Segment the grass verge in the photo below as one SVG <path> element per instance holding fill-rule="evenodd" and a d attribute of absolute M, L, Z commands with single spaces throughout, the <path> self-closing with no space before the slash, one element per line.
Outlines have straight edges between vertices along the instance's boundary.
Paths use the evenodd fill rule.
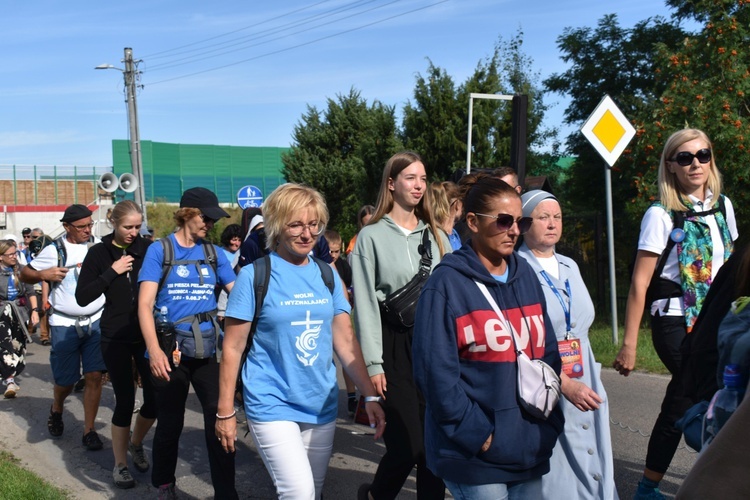
<path fill-rule="evenodd" d="M 64 491 L 51 485 L 35 474 L 24 469 L 19 465 L 19 461 L 9 452 L 0 450 L 0 483 L 2 492 L 0 495 L 5 500 L 26 500 L 30 499 L 39 500 L 63 500 L 69 498 L 68 494 Z"/>
<path fill-rule="evenodd" d="M 597 322 L 591 328 L 589 332 L 589 337 L 596 360 L 601 363 L 603 367 L 611 368 L 616 356 L 619 351 L 624 332 L 622 328 L 619 329 L 618 336 L 618 345 L 613 344 L 612 339 L 612 332 L 611 325 Z M 659 358 L 653 346 L 650 329 L 644 329 L 642 328 L 639 333 L 636 363 L 635 370 L 661 374 L 668 374 L 668 371 Z"/>

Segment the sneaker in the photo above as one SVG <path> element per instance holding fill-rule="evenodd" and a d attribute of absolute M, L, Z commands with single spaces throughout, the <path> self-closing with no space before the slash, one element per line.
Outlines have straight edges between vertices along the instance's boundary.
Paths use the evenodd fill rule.
<path fill-rule="evenodd" d="M 363 484 L 362 483 L 358 489 L 357 496 L 357 500 L 368 500 L 371 498 L 369 492 L 370 487 L 371 485 L 367 483 Z"/>
<path fill-rule="evenodd" d="M 114 467 L 113 474 L 113 479 L 115 484 L 118 488 L 125 489 L 133 488 L 135 485 L 135 481 L 128 469 L 127 465 L 119 464 Z"/>
<path fill-rule="evenodd" d="M 96 451 L 102 449 L 103 444 L 98 435 L 93 429 L 83 436 L 82 440 L 82 444 L 90 451 Z"/>
<path fill-rule="evenodd" d="M 15 398 L 17 393 L 20 389 L 18 385 L 14 382 L 9 382 L 11 383 L 7 384 L 6 389 L 4 393 L 4 398 L 9 399 Z"/>
<path fill-rule="evenodd" d="M 64 430 L 64 424 L 62 418 L 62 412 L 54 412 L 51 407 L 50 412 L 47 424 L 49 433 L 54 437 L 58 437 L 62 435 Z"/>
<path fill-rule="evenodd" d="M 50 346 L 51 344 L 50 340 L 48 339 L 43 339 L 40 341 L 41 345 L 46 346 Z"/>
<path fill-rule="evenodd" d="M 170 483 L 159 486 L 158 491 L 158 500 L 169 500 L 178 499 L 175 489 L 175 483 Z"/>
<path fill-rule="evenodd" d="M 647 488 L 639 484 L 634 496 L 634 500 L 665 500 L 666 498 L 660 491 L 658 488 Z"/>
<path fill-rule="evenodd" d="M 128 449 L 131 455 L 134 467 L 140 472 L 145 472 L 149 470 L 150 465 L 142 444 L 137 446 L 131 442 L 129 442 Z"/>
<path fill-rule="evenodd" d="M 74 392 L 79 393 L 84 391 L 85 385 L 85 379 L 83 376 L 80 380 L 75 383 L 74 388 Z"/>

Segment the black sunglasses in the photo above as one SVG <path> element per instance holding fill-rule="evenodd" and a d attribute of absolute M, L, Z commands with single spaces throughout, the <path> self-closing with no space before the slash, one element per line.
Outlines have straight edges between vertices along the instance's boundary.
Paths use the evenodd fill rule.
<path fill-rule="evenodd" d="M 516 219 L 511 215 L 501 213 L 496 216 L 480 213 L 475 213 L 475 215 L 484 217 L 493 218 L 496 222 L 496 226 L 499 231 L 506 231 L 510 230 L 514 223 L 517 224 L 520 234 L 525 234 L 530 228 L 533 222 L 532 217 L 520 217 Z"/>
<path fill-rule="evenodd" d="M 209 217 L 201 213 L 200 216 L 203 222 L 206 223 L 216 223 L 217 221 L 218 220 Z"/>
<path fill-rule="evenodd" d="M 700 163 L 703 164 L 710 162 L 711 158 L 711 150 L 707 148 L 699 149 L 695 154 L 688 152 L 684 151 L 676 154 L 673 158 L 669 159 L 669 161 L 675 162 L 679 165 L 684 167 L 692 164 L 694 158 L 697 158 Z"/>

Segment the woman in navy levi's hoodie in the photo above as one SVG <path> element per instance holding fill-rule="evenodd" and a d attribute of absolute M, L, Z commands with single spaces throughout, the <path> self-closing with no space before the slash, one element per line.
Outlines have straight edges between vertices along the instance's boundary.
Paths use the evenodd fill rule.
<path fill-rule="evenodd" d="M 423 289 L 418 305 L 413 344 L 414 377 L 426 401 L 425 432 L 426 462 L 430 470 L 444 480 L 455 499 L 514 498 L 541 498 L 541 476 L 549 471 L 549 459 L 564 422 L 560 408 L 555 408 L 547 420 L 540 420 L 524 412 L 517 402 L 517 367 L 511 332 L 515 332 L 519 347 L 532 359 L 543 359 L 559 374 L 561 366 L 555 334 L 547 314 L 543 292 L 531 266 L 513 250 L 518 236 L 529 229 L 531 219 L 523 218 L 520 197 L 512 187 L 493 177 L 480 175 L 467 192 L 464 205 L 471 237 L 460 250 L 445 257 L 437 267 Z M 477 282 L 485 285 L 505 317 L 500 319 L 478 288 Z"/>

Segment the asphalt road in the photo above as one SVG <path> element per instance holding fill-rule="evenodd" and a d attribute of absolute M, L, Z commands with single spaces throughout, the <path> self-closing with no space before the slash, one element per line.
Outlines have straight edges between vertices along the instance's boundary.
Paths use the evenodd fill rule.
<path fill-rule="evenodd" d="M 157 492 L 150 484 L 150 474 L 131 470 L 138 484 L 131 490 L 120 490 L 113 486 L 111 472 L 114 465 L 111 451 L 110 422 L 114 405 L 112 387 L 105 385 L 96 427 L 104 443 L 104 449 L 96 452 L 85 451 L 81 443 L 83 413 L 82 394 L 73 394 L 67 399 L 64 413 L 65 431 L 61 438 L 50 438 L 46 426 L 52 395 L 51 374 L 48 361 L 48 348 L 36 343 L 29 345 L 26 371 L 18 378 L 21 390 L 17 399 L 0 401 L 0 446 L 16 455 L 26 467 L 52 483 L 68 490 L 74 499 L 94 499 L 109 498 L 128 499 L 155 498 Z M 621 498 L 631 498 L 642 472 L 649 432 L 657 414 L 668 381 L 666 377 L 635 373 L 626 378 L 611 370 L 604 370 L 603 377 L 610 398 L 616 481 Z M 368 427 L 354 424 L 346 417 L 343 390 L 334 448 L 324 491 L 325 499 L 355 499 L 358 486 L 370 480 L 384 451 L 382 442 L 374 442 Z M 200 408 L 196 397 L 191 393 L 188 402 L 177 470 L 177 487 L 180 498 L 193 499 L 213 498 L 205 449 Z M 248 436 L 241 436 L 238 445 L 236 485 L 242 499 L 275 499 L 272 483 Z M 674 495 L 697 456 L 682 445 L 661 487 L 665 494 Z M 416 499 L 413 473 L 399 498 Z M 152 434 L 148 435 L 145 446 L 150 455 Z"/>

